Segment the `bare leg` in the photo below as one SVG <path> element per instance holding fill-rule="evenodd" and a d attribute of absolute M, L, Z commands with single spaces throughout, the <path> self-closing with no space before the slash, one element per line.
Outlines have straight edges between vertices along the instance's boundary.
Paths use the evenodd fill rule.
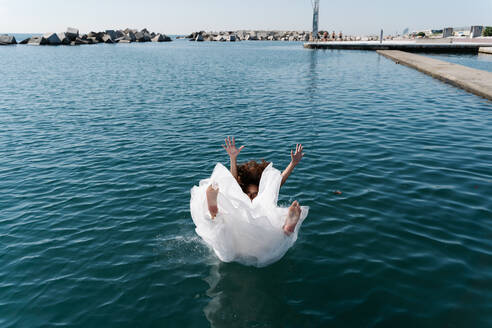
<path fill-rule="evenodd" d="M 207 189 L 206 192 L 208 208 L 212 218 L 213 219 L 215 218 L 218 212 L 217 200 L 219 189 L 214 189 L 211 184 Z"/>
<path fill-rule="evenodd" d="M 294 232 L 296 226 L 300 218 L 301 210 L 299 203 L 296 201 L 294 201 L 289 208 L 288 214 L 286 218 L 285 223 L 283 227 L 283 230 L 286 235 L 289 235 Z"/>

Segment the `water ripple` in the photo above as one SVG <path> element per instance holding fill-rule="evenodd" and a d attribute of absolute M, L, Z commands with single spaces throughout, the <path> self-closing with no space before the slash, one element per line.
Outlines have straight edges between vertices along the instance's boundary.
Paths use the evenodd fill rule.
<path fill-rule="evenodd" d="M 171 44 L 100 45 L 92 47 L 6 47 L 1 49 L 0 118 L 0 244 L 4 251 L 0 255 L 0 327 L 71 326 L 194 326 L 235 327 L 376 326 L 462 326 L 485 327 L 492 325 L 492 244 L 491 103 L 369 52 L 306 51 L 291 43 L 198 44 L 178 41 Z M 297 141 L 305 144 L 306 156 L 281 191 L 279 203 L 285 205 L 296 199 L 311 208 L 295 246 L 279 262 L 262 269 L 220 263 L 195 233 L 189 210 L 189 189 L 210 174 L 216 162 L 229 161 L 220 146 L 226 135 L 236 135 L 238 143 L 246 145 L 240 160 L 265 158 L 281 169 L 289 163 L 289 150 Z"/>

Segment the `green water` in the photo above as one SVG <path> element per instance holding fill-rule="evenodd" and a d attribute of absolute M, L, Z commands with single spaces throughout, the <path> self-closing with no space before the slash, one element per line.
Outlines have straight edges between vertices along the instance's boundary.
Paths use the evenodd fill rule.
<path fill-rule="evenodd" d="M 492 103 L 369 52 L 347 51 L 307 51 L 298 43 L 245 42 L 230 44 L 178 41 L 166 44 L 101 45 L 82 47 L 40 47 L 16 46 L 0 48 L 0 193 L 0 327 L 461 327 L 490 327 L 492 323 Z M 285 206 L 295 199 L 311 208 L 296 243 L 279 262 L 262 269 L 220 262 L 196 235 L 189 211 L 190 188 L 209 175 L 216 163 L 229 161 L 220 144 L 226 135 L 234 135 L 244 146 L 240 160 L 265 158 L 281 169 L 288 164 L 294 143 L 304 143 L 306 156 L 281 191 L 279 203 Z"/>

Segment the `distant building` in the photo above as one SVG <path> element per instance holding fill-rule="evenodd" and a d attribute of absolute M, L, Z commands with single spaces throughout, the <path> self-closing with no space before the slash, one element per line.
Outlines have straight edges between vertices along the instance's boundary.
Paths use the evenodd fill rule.
<path fill-rule="evenodd" d="M 448 27 L 443 29 L 443 38 L 452 37 L 453 35 L 453 31 L 454 31 L 452 27 Z"/>
<path fill-rule="evenodd" d="M 480 37 L 482 34 L 483 30 L 483 26 L 471 26 L 470 31 L 470 36 L 471 38 Z"/>

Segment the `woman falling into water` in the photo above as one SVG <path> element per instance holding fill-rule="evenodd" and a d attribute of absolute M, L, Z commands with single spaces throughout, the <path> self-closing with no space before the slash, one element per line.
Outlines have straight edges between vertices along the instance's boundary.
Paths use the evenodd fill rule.
<path fill-rule="evenodd" d="M 191 214 L 196 227 L 196 232 L 215 252 L 220 259 L 225 262 L 236 261 L 247 265 L 264 266 L 279 260 L 296 241 L 299 229 L 308 212 L 308 207 L 300 206 L 296 200 L 287 208 L 277 206 L 278 195 L 280 187 L 284 184 L 304 155 L 302 144 L 296 145 L 295 151 L 291 151 L 291 162 L 282 173 L 273 167 L 273 164 L 262 160 L 262 162 L 251 161 L 237 166 L 237 158 L 244 146 L 236 148 L 234 138 L 227 138 L 223 146 L 230 158 L 230 172 L 221 163 L 217 164 L 210 178 L 202 180 L 199 185 L 192 188 L 190 206 Z"/>

